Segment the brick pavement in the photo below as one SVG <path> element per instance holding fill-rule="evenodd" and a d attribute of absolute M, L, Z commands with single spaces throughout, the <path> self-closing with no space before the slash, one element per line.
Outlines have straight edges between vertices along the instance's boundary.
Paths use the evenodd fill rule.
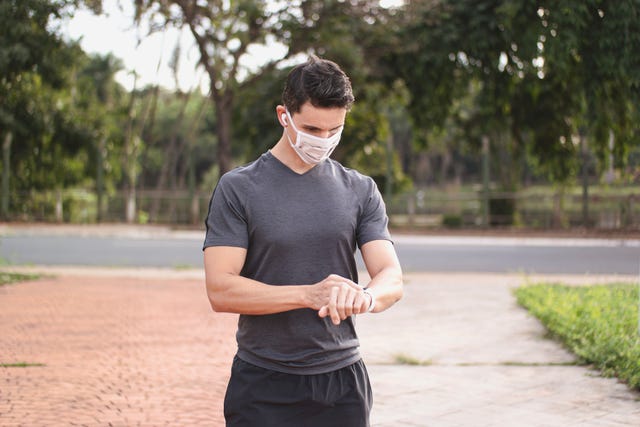
<path fill-rule="evenodd" d="M 0 423 L 3 427 L 18 426 L 63 426 L 76 425 L 99 426 L 222 426 L 221 406 L 234 346 L 235 315 L 212 314 L 207 302 L 202 280 L 164 279 L 160 277 L 134 278 L 107 276 L 90 277 L 63 276 L 56 278 L 0 287 L 0 364 L 25 363 L 45 365 L 28 367 L 0 367 Z"/>
<path fill-rule="evenodd" d="M 50 426 L 77 425 L 100 426 L 222 426 L 222 399 L 234 346 L 235 315 L 212 314 L 206 300 L 201 271 L 34 268 L 21 268 L 55 273 L 58 277 L 0 287 L 0 363 L 25 362 L 42 366 L 0 368 L 0 426 Z M 573 356 L 556 343 L 545 338 L 543 327 L 516 304 L 510 290 L 524 281 L 520 275 L 463 274 L 432 274 L 407 275 L 404 299 L 389 312 L 357 318 L 364 356 L 371 375 L 375 402 L 371 420 L 374 427 L 418 426 L 507 427 L 603 426 L 616 427 L 640 425 L 640 396 L 615 380 L 602 378 L 588 367 L 573 366 Z M 572 283 L 633 279 L 630 277 L 550 277 Z M 398 363 L 399 356 L 422 363 L 415 366 Z"/>

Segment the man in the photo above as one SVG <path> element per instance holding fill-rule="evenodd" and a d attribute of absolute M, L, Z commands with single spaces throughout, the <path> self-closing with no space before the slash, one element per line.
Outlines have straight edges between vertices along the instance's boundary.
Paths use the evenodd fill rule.
<path fill-rule="evenodd" d="M 281 104 L 274 110 L 284 133 L 273 148 L 250 164 L 234 169 L 222 177 L 213 193 L 206 222 L 204 253 L 207 292 L 213 311 L 240 313 L 236 337 L 238 346 L 225 398 L 224 411 L 227 426 L 340 426 L 351 427 L 368 426 L 372 399 L 369 379 L 358 349 L 358 340 L 354 326 L 354 315 L 384 311 L 402 297 L 402 271 L 388 232 L 385 205 L 373 180 L 328 158 L 339 141 L 347 113 L 354 101 L 350 81 L 337 64 L 312 56 L 306 63 L 297 66 L 288 75 Z M 359 285 L 355 256 L 356 246 L 360 250 L 371 280 L 365 287 Z"/>

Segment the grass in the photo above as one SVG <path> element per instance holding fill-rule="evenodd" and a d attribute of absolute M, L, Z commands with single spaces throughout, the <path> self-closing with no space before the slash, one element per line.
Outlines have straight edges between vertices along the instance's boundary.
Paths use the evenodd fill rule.
<path fill-rule="evenodd" d="M 562 342 L 584 363 L 591 364 L 598 369 L 606 376 L 614 376 L 625 382 L 632 388 L 640 391 L 640 336 L 638 320 L 639 297 L 637 285 L 629 284 L 596 285 L 583 287 L 574 287 L 557 284 L 542 283 L 529 285 L 516 289 L 515 293 L 519 304 L 526 308 L 541 321 L 554 337 Z"/>
<path fill-rule="evenodd" d="M 399 365 L 422 366 L 428 366 L 433 363 L 429 360 L 420 360 L 411 356 L 404 354 L 396 354 L 394 357 L 394 362 Z"/>
<path fill-rule="evenodd" d="M 193 265 L 189 264 L 175 264 L 173 267 L 174 270 L 178 271 L 182 271 L 189 270 L 195 268 Z"/>
<path fill-rule="evenodd" d="M 37 367 L 43 367 L 47 365 L 40 363 L 39 363 L 17 362 L 19 363 L 0 363 L 0 367 L 5 368 L 18 368 Z"/>
<path fill-rule="evenodd" d="M 37 279 L 39 276 L 38 275 L 30 274 L 13 273 L 5 272 L 0 271 L 0 286 L 13 283 Z"/>

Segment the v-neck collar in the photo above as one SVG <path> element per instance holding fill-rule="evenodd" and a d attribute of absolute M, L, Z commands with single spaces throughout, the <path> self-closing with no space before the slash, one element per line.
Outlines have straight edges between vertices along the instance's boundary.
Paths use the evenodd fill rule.
<path fill-rule="evenodd" d="M 267 160 L 273 159 L 279 167 L 285 170 L 289 173 L 293 175 L 298 177 L 302 177 L 310 175 L 320 168 L 324 162 L 328 160 L 328 159 L 314 166 L 305 172 L 299 173 L 294 170 L 287 165 L 279 159 L 269 150 L 264 154 Z"/>

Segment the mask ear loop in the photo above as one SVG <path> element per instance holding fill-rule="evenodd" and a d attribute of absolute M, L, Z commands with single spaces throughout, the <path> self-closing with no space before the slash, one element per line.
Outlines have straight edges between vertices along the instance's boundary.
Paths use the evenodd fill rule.
<path fill-rule="evenodd" d="M 284 128 L 284 132 L 286 135 L 290 145 L 297 151 L 296 145 L 298 140 L 297 139 L 298 137 L 296 136 L 296 144 L 293 143 L 290 136 L 287 128 L 289 127 L 289 120 L 288 111 L 285 111 L 287 112 L 281 114 L 282 124 Z M 293 128 L 295 131 L 295 125 L 292 124 Z"/>

